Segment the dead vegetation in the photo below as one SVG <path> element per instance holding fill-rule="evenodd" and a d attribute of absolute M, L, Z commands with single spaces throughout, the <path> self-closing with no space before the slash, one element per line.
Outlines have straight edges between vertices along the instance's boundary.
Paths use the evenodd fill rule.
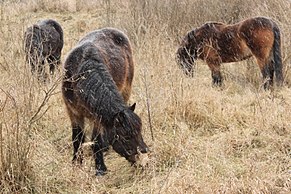
<path fill-rule="evenodd" d="M 291 98 L 290 87 L 291 4 L 289 0 L 243 1 L 163 0 L 159 1 L 149 0 L 124 1 L 106 0 L 57 1 L 39 0 L 11 0 L 0 3 L 0 69 L 1 73 L 0 84 L 0 193 L 7 193 L 289 193 L 291 188 L 290 171 Z M 47 84 L 40 84 L 31 74 L 23 53 L 23 34 L 26 27 L 43 18 L 53 18 L 60 22 L 64 31 L 63 61 L 69 51 L 83 35 L 92 30 L 107 26 L 116 27 L 124 31 L 133 43 L 133 53 L 136 66 L 133 91 L 130 102 L 137 102 L 137 112 L 141 117 L 143 122 L 144 138 L 151 150 L 150 163 L 146 169 L 133 168 L 122 158 L 112 151 L 105 156 L 110 170 L 106 176 L 95 178 L 94 173 L 94 163 L 89 156 L 85 158 L 85 164 L 81 167 L 74 167 L 71 163 L 72 156 L 70 125 L 60 93 L 60 80 L 62 68 Z M 189 30 L 207 21 L 236 22 L 244 18 L 259 15 L 270 17 L 278 23 L 282 34 L 282 50 L 285 73 L 285 87 L 271 91 L 261 90 L 261 76 L 253 60 L 223 65 L 223 73 L 225 77 L 225 86 L 221 89 L 211 87 L 210 72 L 206 64 L 200 61 L 197 65 L 194 79 L 186 78 L 176 64 L 174 55 L 180 38 Z M 86 155 L 90 154 L 90 147 L 85 147 Z"/>

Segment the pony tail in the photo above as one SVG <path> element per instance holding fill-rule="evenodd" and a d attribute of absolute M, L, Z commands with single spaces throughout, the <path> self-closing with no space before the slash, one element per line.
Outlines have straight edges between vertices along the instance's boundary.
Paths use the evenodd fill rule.
<path fill-rule="evenodd" d="M 275 71 L 276 78 L 278 85 L 282 85 L 283 79 L 283 74 L 282 69 L 283 67 L 281 53 L 281 42 L 280 31 L 277 25 L 275 24 L 273 28 L 274 35 L 273 52 L 274 67 Z"/>

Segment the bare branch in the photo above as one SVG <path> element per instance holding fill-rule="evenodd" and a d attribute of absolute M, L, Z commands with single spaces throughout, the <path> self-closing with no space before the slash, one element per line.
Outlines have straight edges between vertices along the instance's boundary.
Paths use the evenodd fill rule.
<path fill-rule="evenodd" d="M 145 78 L 143 79 L 144 81 L 146 96 L 146 102 L 148 115 L 148 119 L 151 135 L 152 139 L 154 142 L 154 137 L 152 124 L 151 117 L 150 105 L 149 98 L 148 88 L 146 76 L 146 69 L 144 69 L 143 73 L 144 73 L 143 77 Z"/>
<path fill-rule="evenodd" d="M 30 125 L 38 120 L 47 112 L 49 108 L 48 107 L 45 111 L 44 110 L 42 114 L 41 112 L 42 110 L 49 100 L 53 95 L 57 94 L 57 92 L 55 92 L 56 89 L 58 85 L 59 84 L 62 77 L 59 77 L 49 89 L 48 91 L 44 91 L 45 93 L 45 95 L 42 101 L 37 110 L 33 115 L 29 121 L 29 125 Z"/>

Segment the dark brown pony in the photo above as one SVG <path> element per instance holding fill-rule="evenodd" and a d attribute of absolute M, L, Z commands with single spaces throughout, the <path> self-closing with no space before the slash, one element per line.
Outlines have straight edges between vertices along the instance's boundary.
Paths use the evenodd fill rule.
<path fill-rule="evenodd" d="M 250 18 L 232 25 L 216 22 L 209 22 L 196 29 L 189 31 L 183 39 L 180 46 L 177 51 L 177 58 L 178 62 L 183 69 L 186 75 L 193 75 L 193 64 L 196 59 L 203 59 L 208 65 L 212 74 L 213 83 L 216 85 L 222 85 L 222 78 L 220 68 L 221 63 L 235 62 L 247 59 L 252 56 L 255 57 L 264 79 L 264 88 L 267 89 L 271 85 L 273 85 L 273 78 L 275 73 L 277 84 L 281 85 L 283 81 L 281 51 L 280 44 L 280 31 L 276 23 L 270 19 L 262 17 L 256 17 L 254 18 Z"/>
<path fill-rule="evenodd" d="M 46 60 L 49 65 L 50 73 L 53 74 L 55 70 L 55 66 L 60 64 L 61 53 L 63 46 L 63 31 L 61 25 L 57 21 L 50 19 L 42 20 L 31 26 L 27 28 L 24 37 L 25 43 L 24 48 L 25 46 L 26 59 L 27 63 L 29 63 L 31 67 L 31 70 L 33 73 L 37 70 L 39 78 L 44 76 L 44 64 Z"/>
<path fill-rule="evenodd" d="M 103 175 L 107 169 L 104 163 L 103 152 L 106 147 L 106 141 L 110 144 L 117 153 L 126 158 L 130 163 L 136 163 L 136 155 L 140 152 L 145 154 L 148 150 L 148 146 L 144 143 L 141 131 L 142 126 L 141 119 L 134 112 L 135 105 L 128 107 L 126 104 L 129 98 L 131 91 L 131 87 L 134 74 L 134 68 L 130 43 L 126 35 L 121 31 L 111 28 L 105 28 L 100 30 L 94 31 L 86 35 L 69 54 L 64 64 L 65 72 L 62 88 L 63 96 L 72 125 L 72 137 L 74 150 L 73 161 L 77 160 L 82 163 L 82 153 L 79 149 L 85 140 L 84 125 L 84 119 L 87 118 L 94 123 L 92 135 L 93 146 L 92 147 L 95 160 L 96 170 L 96 175 Z"/>

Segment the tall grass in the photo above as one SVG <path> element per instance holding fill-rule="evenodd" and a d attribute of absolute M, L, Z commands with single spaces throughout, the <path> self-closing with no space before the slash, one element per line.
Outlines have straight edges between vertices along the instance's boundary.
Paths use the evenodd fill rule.
<path fill-rule="evenodd" d="M 289 193 L 291 188 L 290 175 L 290 144 L 291 120 L 290 70 L 291 58 L 290 35 L 291 21 L 290 3 L 288 0 L 242 1 L 163 0 L 159 1 L 147 0 L 126 1 L 106 0 L 57 1 L 35 0 L 9 0 L 1 3 L 0 26 L 0 149 L 0 193 L 7 193 Z M 137 113 L 142 117 L 144 138 L 151 150 L 151 161 L 146 169 L 133 168 L 122 158 L 111 151 L 105 157 L 109 172 L 105 177 L 94 177 L 94 162 L 89 148 L 85 147 L 85 164 L 81 167 L 76 167 L 71 164 L 72 149 L 70 123 L 62 99 L 60 88 L 61 71 L 46 84 L 39 83 L 31 74 L 23 53 L 23 34 L 26 27 L 42 18 L 53 18 L 59 21 L 63 28 L 65 41 L 62 58 L 63 62 L 67 54 L 80 38 L 91 30 L 107 26 L 116 27 L 127 33 L 132 43 L 135 66 L 135 75 L 130 102 L 137 102 Z M 249 17 L 258 15 L 270 17 L 278 23 L 282 34 L 282 50 L 285 75 L 285 84 L 283 88 L 272 91 L 261 90 L 261 75 L 253 59 L 247 61 L 223 65 L 223 74 L 225 78 L 225 86 L 220 89 L 211 87 L 210 69 L 203 62 L 198 61 L 194 78 L 185 78 L 175 61 L 175 53 L 181 37 L 189 30 L 209 21 L 218 21 L 233 23 Z M 90 134 L 90 124 L 85 129 Z"/>

